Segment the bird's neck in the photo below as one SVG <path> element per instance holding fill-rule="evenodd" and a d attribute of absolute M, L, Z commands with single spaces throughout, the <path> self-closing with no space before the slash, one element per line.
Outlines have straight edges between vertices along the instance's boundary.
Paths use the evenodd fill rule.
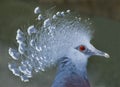
<path fill-rule="evenodd" d="M 85 66 L 78 64 L 80 65 L 75 64 L 75 61 L 71 60 L 71 58 L 65 57 L 61 58 L 61 60 L 59 61 L 59 65 L 58 72 L 56 76 L 55 80 L 52 86 L 53 87 L 90 87 L 87 76 L 86 67 L 86 65 L 83 65 Z"/>
<path fill-rule="evenodd" d="M 73 49 L 74 50 L 70 50 L 66 53 L 68 54 L 64 56 L 66 57 L 61 58 L 59 62 L 59 65 L 58 72 L 55 79 L 54 83 L 52 87 L 90 87 L 89 82 L 87 76 L 87 72 L 86 68 L 88 56 L 86 56 L 78 51 L 77 51 Z"/>
<path fill-rule="evenodd" d="M 72 49 L 71 49 L 67 52 L 69 53 L 65 56 L 69 58 L 70 58 L 71 61 L 76 67 L 80 72 L 86 72 L 86 68 L 88 59 L 88 56 L 83 54 L 84 53 L 80 53 L 79 51 Z"/>

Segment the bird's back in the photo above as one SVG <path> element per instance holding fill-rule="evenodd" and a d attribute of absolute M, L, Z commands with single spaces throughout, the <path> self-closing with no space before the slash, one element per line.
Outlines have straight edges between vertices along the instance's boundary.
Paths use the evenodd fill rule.
<path fill-rule="evenodd" d="M 89 82 L 87 78 L 86 72 L 83 72 L 79 71 L 69 58 L 65 57 L 63 58 L 62 58 L 59 64 L 58 72 L 56 76 L 55 80 L 52 87 L 90 87 Z"/>

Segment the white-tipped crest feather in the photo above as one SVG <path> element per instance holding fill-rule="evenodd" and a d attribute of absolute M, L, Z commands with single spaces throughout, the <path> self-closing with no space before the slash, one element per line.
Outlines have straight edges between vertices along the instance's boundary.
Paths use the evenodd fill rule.
<path fill-rule="evenodd" d="M 33 27 L 33 25 L 31 30 L 31 25 L 28 29 L 28 33 L 27 37 L 29 38 L 25 38 L 26 42 L 26 50 L 24 47 L 25 52 L 21 53 L 20 51 L 21 57 L 21 59 L 17 65 L 16 64 L 17 68 L 12 68 L 11 71 L 19 70 L 21 74 L 19 76 L 21 77 L 22 81 L 28 81 L 27 77 L 28 78 L 30 78 L 32 77 L 31 73 L 34 71 L 36 72 L 40 71 L 44 71 L 45 68 L 50 66 L 56 64 L 57 60 L 60 58 L 65 56 L 69 50 L 69 48 L 74 48 L 79 45 L 83 42 L 87 42 L 91 40 L 92 34 L 91 30 L 87 27 L 90 25 L 85 25 L 82 21 L 75 17 L 70 15 L 70 10 L 65 11 L 67 12 L 58 12 L 52 16 L 47 18 L 43 18 L 44 20 L 41 26 L 34 26 L 34 29 L 39 29 L 34 31 L 33 30 L 34 35 L 31 34 Z M 29 71 L 30 76 L 26 74 Z M 35 14 L 39 12 L 35 10 Z M 9 65 L 10 67 L 10 64 Z"/>

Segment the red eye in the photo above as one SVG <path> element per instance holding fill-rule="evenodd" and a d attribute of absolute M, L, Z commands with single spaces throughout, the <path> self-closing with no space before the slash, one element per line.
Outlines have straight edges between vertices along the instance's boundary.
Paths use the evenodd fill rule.
<path fill-rule="evenodd" d="M 86 49 L 85 46 L 81 45 L 79 48 L 80 51 L 84 51 Z"/>

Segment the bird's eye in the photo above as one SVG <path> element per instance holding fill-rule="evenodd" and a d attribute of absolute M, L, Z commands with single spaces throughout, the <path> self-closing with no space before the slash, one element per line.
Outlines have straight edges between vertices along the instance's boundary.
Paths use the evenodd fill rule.
<path fill-rule="evenodd" d="M 81 45 L 79 48 L 80 51 L 83 51 L 87 48 L 83 45 Z"/>

